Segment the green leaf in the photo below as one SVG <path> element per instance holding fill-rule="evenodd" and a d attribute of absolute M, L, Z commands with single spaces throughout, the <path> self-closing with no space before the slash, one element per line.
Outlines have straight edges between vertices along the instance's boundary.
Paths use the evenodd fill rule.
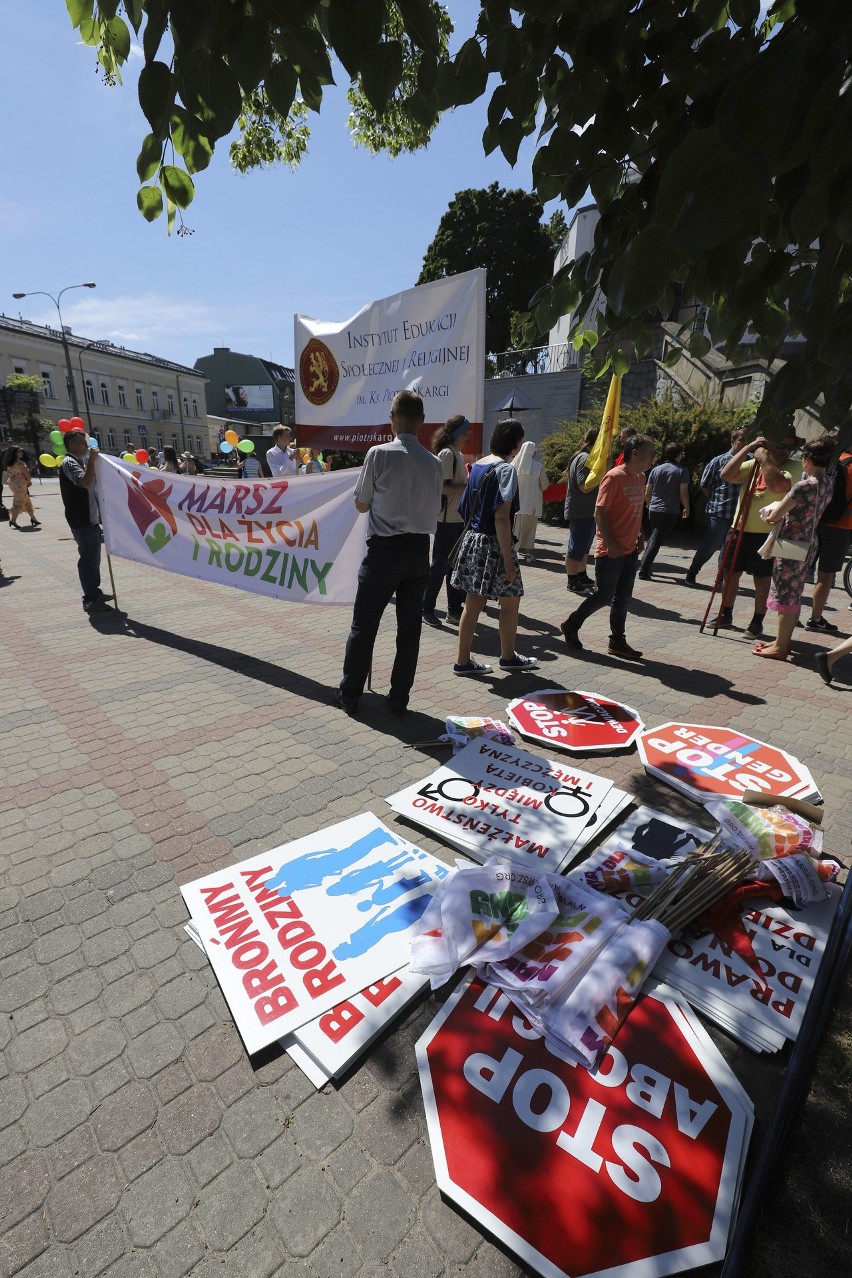
<path fill-rule="evenodd" d="M 167 232 L 170 237 L 174 228 L 177 208 L 171 200 L 167 199 L 166 201 L 167 217 Z"/>
<path fill-rule="evenodd" d="M 610 306 L 616 315 L 635 316 L 658 305 L 675 270 L 681 259 L 672 242 L 671 233 L 664 227 L 652 224 L 631 239 L 623 253 L 614 262 L 605 285 L 605 291 Z"/>
<path fill-rule="evenodd" d="M 440 49 L 440 37 L 436 15 L 428 0 L 396 0 L 396 5 L 402 16 L 405 29 L 417 47 L 426 51 L 436 57 Z"/>
<path fill-rule="evenodd" d="M 630 360 L 620 348 L 612 353 L 611 363 L 614 374 L 619 377 L 623 377 L 630 371 Z"/>
<path fill-rule="evenodd" d="M 388 40 L 379 44 L 368 64 L 363 67 L 361 81 L 364 93 L 373 109 L 378 113 L 382 112 L 401 80 L 403 69 L 403 53 L 402 46 L 398 41 Z"/>
<path fill-rule="evenodd" d="M 137 193 L 137 207 L 147 221 L 151 222 L 161 215 L 163 208 L 163 196 L 159 188 L 151 185 L 141 187 Z"/>
<path fill-rule="evenodd" d="M 690 354 L 698 358 L 707 354 L 711 348 L 711 343 L 709 338 L 704 334 L 700 332 L 693 332 L 690 336 L 688 343 L 688 347 Z"/>
<path fill-rule="evenodd" d="M 160 176 L 160 182 L 168 200 L 179 208 L 184 209 L 191 203 L 194 196 L 194 185 L 189 175 L 184 170 L 172 165 L 163 165 Z"/>
<path fill-rule="evenodd" d="M 127 26 L 123 20 L 117 17 L 112 17 L 104 28 L 103 37 L 104 42 L 111 48 L 118 59 L 122 62 L 129 56 L 131 44 L 130 33 Z"/>
<path fill-rule="evenodd" d="M 137 172 L 140 182 L 147 182 L 158 171 L 162 158 L 162 142 L 156 138 L 153 133 L 149 133 L 144 139 L 136 164 Z"/>
<path fill-rule="evenodd" d="M 488 76 L 488 68 L 478 40 L 470 37 L 461 47 L 454 61 L 454 69 L 455 89 L 453 105 L 461 105 L 473 102 L 484 93 Z"/>
<path fill-rule="evenodd" d="M 281 117 L 286 119 L 292 106 L 296 93 L 298 78 L 296 70 L 289 62 L 277 61 L 270 68 L 265 80 L 265 86 L 266 94 L 270 104 Z"/>
<path fill-rule="evenodd" d="M 508 117 L 499 124 L 497 131 L 500 149 L 508 163 L 513 166 L 516 162 L 519 148 L 524 136 L 524 129 L 514 118 Z"/>
<path fill-rule="evenodd" d="M 72 25 L 75 29 L 79 27 L 81 23 L 84 19 L 91 19 L 93 11 L 93 0 L 66 0 L 66 5 Z"/>
<path fill-rule="evenodd" d="M 242 95 L 234 73 L 226 61 L 208 49 L 200 49 L 180 59 L 177 81 L 181 99 L 189 113 L 198 117 L 206 126 L 205 133 L 212 141 L 226 135 L 236 122 L 242 108 Z"/>
<path fill-rule="evenodd" d="M 386 8 L 383 0 L 329 0 L 327 21 L 329 42 L 352 80 L 356 80 L 375 49 L 381 44 Z"/>
<path fill-rule="evenodd" d="M 144 0 L 124 0 L 124 7 L 134 32 L 138 35 L 142 20 L 145 8 Z"/>
<path fill-rule="evenodd" d="M 183 159 L 188 172 L 193 173 L 203 170 L 209 165 L 213 152 L 213 147 L 196 117 L 192 116 L 182 108 L 177 108 L 171 117 L 170 128 L 172 142 Z"/>
<path fill-rule="evenodd" d="M 236 27 L 235 37 L 228 42 L 227 59 L 244 93 L 251 93 L 269 73 L 272 63 L 272 44 L 265 26 L 259 21 L 243 16 Z"/>
<path fill-rule="evenodd" d="M 175 80 L 168 66 L 160 61 L 153 61 L 142 68 L 138 83 L 138 95 L 141 108 L 150 125 L 154 136 L 162 139 L 166 136 L 168 120 L 172 110 L 175 92 Z"/>

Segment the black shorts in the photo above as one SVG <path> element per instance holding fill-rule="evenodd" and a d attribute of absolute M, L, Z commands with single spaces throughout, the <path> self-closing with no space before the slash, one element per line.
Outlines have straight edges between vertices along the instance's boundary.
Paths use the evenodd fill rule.
<path fill-rule="evenodd" d="M 747 572 L 755 578 L 764 578 L 771 577 L 773 568 L 773 558 L 764 559 L 756 552 L 765 541 L 768 533 L 759 532 L 755 533 L 743 532 L 737 554 L 731 570 L 736 574 Z M 737 533 L 732 532 L 728 535 L 736 546 Z"/>
<path fill-rule="evenodd" d="M 821 573 L 836 573 L 842 569 L 852 538 L 852 529 L 847 529 L 826 525 L 818 526 L 817 533 L 818 548 L 817 571 Z"/>

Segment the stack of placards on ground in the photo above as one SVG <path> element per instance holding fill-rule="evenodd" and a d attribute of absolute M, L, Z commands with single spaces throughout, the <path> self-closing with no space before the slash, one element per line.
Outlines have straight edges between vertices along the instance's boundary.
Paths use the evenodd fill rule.
<path fill-rule="evenodd" d="M 688 1006 L 661 991 L 641 997 L 595 1073 L 574 1066 L 553 1052 L 512 1006 L 506 994 L 474 978 L 459 986 L 417 1043 L 417 1055 L 437 1179 L 441 1190 L 538 1272 L 552 1278 L 614 1277 L 650 1278 L 720 1261 L 725 1253 L 736 1210 L 753 1116 L 750 1100 Z"/>
<path fill-rule="evenodd" d="M 508 704 L 506 712 L 510 722 L 523 736 L 546 745 L 581 753 L 620 750 L 630 748 L 645 726 L 634 709 L 600 694 L 575 690 L 543 689 Z"/>
<path fill-rule="evenodd" d="M 280 1039 L 317 1087 L 344 1070 L 416 995 L 426 981 L 407 972 L 411 933 L 449 869 L 434 857 L 391 832 L 372 814 L 363 814 L 201 878 L 181 889 L 192 919 L 189 930 L 207 954 L 249 1054 Z"/>
<path fill-rule="evenodd" d="M 478 739 L 425 779 L 390 796 L 387 801 L 395 811 L 482 863 L 496 853 L 539 869 L 558 873 L 629 806 L 632 798 L 605 778 L 584 771 L 569 762 L 544 758 L 514 747 Z"/>
<path fill-rule="evenodd" d="M 754 1051 L 776 1051 L 797 1037 L 841 893 L 836 884 L 828 883 L 824 900 L 794 910 L 760 895 L 736 911 L 723 938 L 712 927 L 694 924 L 668 943 L 654 967 L 654 975 L 679 991 L 692 1005 Z M 637 906 L 664 874 L 660 858 L 678 858 L 711 836 L 709 831 L 653 809 L 640 807 L 583 862 L 569 873 L 568 878 L 625 899 L 630 906 Z"/>
<path fill-rule="evenodd" d="M 669 722 L 643 732 L 638 739 L 638 751 L 648 773 L 666 782 L 694 801 L 701 803 L 713 798 L 739 798 L 748 790 L 757 790 L 770 795 L 819 803 L 823 800 L 812 776 L 804 764 L 783 750 L 725 727 Z"/>

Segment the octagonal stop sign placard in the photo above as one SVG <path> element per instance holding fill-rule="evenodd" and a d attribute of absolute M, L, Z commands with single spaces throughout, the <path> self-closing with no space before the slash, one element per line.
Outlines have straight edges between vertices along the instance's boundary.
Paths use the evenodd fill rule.
<path fill-rule="evenodd" d="M 644 726 L 636 711 L 630 707 L 599 694 L 575 690 L 545 689 L 511 702 L 507 707 L 506 713 L 511 722 L 524 737 L 570 751 L 585 752 L 624 749 L 632 745 Z"/>
<path fill-rule="evenodd" d="M 438 1183 L 442 1191 L 546 1278 L 648 1278 L 718 1261 L 724 1256 L 751 1119 L 749 1100 L 686 1004 L 649 994 L 638 1002 L 595 1074 L 558 1057 L 499 991 L 473 978 L 457 990 L 417 1043 L 417 1056 Z"/>
<path fill-rule="evenodd" d="M 641 733 L 638 742 L 639 754 L 647 771 L 670 784 L 688 797 L 700 803 L 720 798 L 741 798 L 746 789 L 758 790 L 766 794 L 820 802 L 821 797 L 810 771 L 797 758 L 781 749 L 726 727 L 669 722 Z"/>

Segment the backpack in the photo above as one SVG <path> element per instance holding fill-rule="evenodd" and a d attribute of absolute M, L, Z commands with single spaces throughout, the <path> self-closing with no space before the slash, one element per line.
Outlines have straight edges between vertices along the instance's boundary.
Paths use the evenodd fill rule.
<path fill-rule="evenodd" d="M 849 471 L 852 462 L 852 458 L 845 458 L 832 467 L 828 474 L 833 474 L 833 487 L 832 494 L 820 520 L 820 524 L 835 524 L 847 514 L 852 508 L 852 498 L 847 495 Z"/>

